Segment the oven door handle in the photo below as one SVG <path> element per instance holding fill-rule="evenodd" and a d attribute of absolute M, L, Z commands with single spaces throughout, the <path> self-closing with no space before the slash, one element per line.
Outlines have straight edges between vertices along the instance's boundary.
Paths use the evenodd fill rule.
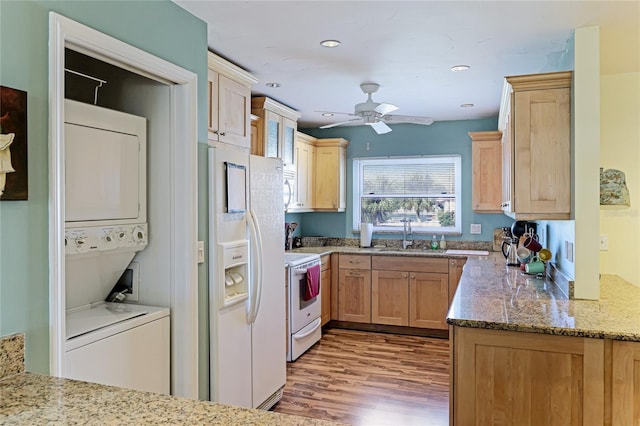
<path fill-rule="evenodd" d="M 292 337 L 297 340 L 302 339 L 310 335 L 318 329 L 321 325 L 321 317 L 320 317 L 315 320 L 315 324 L 311 330 L 301 335 L 295 335 Z"/>
<path fill-rule="evenodd" d="M 253 265 L 252 284 L 249 308 L 247 315 L 247 320 L 249 324 L 254 323 L 257 317 L 259 311 L 261 299 L 263 274 L 262 273 L 262 239 L 260 229 L 253 210 L 250 210 L 248 223 L 249 225 L 251 243 L 255 253 Z"/>

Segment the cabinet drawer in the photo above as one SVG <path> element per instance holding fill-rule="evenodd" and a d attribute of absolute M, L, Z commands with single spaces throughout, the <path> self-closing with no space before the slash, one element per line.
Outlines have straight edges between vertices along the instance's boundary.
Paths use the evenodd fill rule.
<path fill-rule="evenodd" d="M 330 255 L 322 255 L 320 261 L 321 259 L 321 271 L 323 271 L 331 269 L 331 262 Z"/>
<path fill-rule="evenodd" d="M 371 261 L 372 269 L 376 270 L 399 271 L 425 272 L 440 273 L 448 273 L 448 259 L 444 258 L 418 257 L 384 256 L 371 256 Z"/>
<path fill-rule="evenodd" d="M 371 269 L 371 256 L 357 255 L 339 255 L 339 268 L 354 269 Z"/>

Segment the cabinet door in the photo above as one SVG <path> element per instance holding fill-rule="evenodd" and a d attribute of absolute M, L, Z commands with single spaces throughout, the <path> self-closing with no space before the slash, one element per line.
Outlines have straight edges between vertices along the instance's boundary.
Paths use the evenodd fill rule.
<path fill-rule="evenodd" d="M 264 156 L 272 158 L 280 158 L 280 145 L 282 128 L 281 130 L 281 116 L 269 110 L 265 110 L 264 113 Z"/>
<path fill-rule="evenodd" d="M 294 157 L 294 146 L 295 136 L 297 128 L 297 122 L 288 118 L 282 117 L 282 154 L 283 168 L 291 170 L 295 170 Z"/>
<path fill-rule="evenodd" d="M 415 327 L 437 329 L 447 329 L 446 319 L 446 315 L 448 308 L 448 273 L 422 273 L 410 272 L 409 315 L 409 325 Z"/>
<path fill-rule="evenodd" d="M 402 326 L 409 326 L 409 276 L 408 272 L 374 270 L 372 273 L 372 297 L 371 322 L 375 324 L 382 324 Z"/>
<path fill-rule="evenodd" d="M 314 147 L 308 143 L 297 142 L 295 145 L 296 182 L 295 200 L 294 208 L 301 209 L 312 209 L 313 185 L 313 165 Z"/>
<path fill-rule="evenodd" d="M 490 132 L 469 132 L 472 139 L 472 207 L 474 211 L 482 213 L 496 213 L 501 212 L 502 194 L 502 159 L 501 132 L 495 131 Z"/>
<path fill-rule="evenodd" d="M 508 105 L 506 115 L 505 128 L 503 129 L 501 145 L 502 149 L 502 201 L 501 206 L 504 213 L 512 213 L 513 189 L 513 137 L 512 118 L 510 114 L 510 108 Z"/>
<path fill-rule="evenodd" d="M 345 207 L 340 205 L 339 195 L 340 164 L 339 147 L 318 147 L 316 155 L 316 168 L 315 207 L 319 209 L 338 209 Z"/>
<path fill-rule="evenodd" d="M 517 213 L 554 214 L 569 214 L 571 182 L 570 167 L 570 88 L 530 90 L 515 93 L 512 108 L 512 117 L 515 128 L 514 137 L 514 197 L 512 209 Z"/>
<path fill-rule="evenodd" d="M 243 147 L 250 147 L 251 138 L 250 135 L 250 97 L 251 93 L 249 88 L 225 76 L 218 75 L 219 87 L 219 140 L 228 143 Z"/>
<path fill-rule="evenodd" d="M 218 141 L 219 125 L 219 107 L 218 109 L 219 100 L 218 73 L 210 69 L 208 71 L 208 92 L 207 90 L 208 98 L 208 139 L 214 141 Z"/>
<path fill-rule="evenodd" d="M 636 342 L 613 341 L 612 346 L 612 425 L 640 425 L 640 343 Z"/>
<path fill-rule="evenodd" d="M 339 321 L 346 321 L 364 323 L 371 323 L 371 270 L 363 270 L 340 269 L 339 274 L 338 317 Z"/>
<path fill-rule="evenodd" d="M 470 328 L 452 327 L 452 374 L 451 411 L 453 418 L 450 423 L 455 426 L 492 425 L 560 425 L 564 426 L 593 425 L 604 425 L 604 340 L 596 339 Z M 623 421 L 614 425 L 633 425 Z"/>
<path fill-rule="evenodd" d="M 463 267 L 466 262 L 466 259 L 449 259 L 448 281 L 449 305 L 450 306 L 456 291 L 461 276 Z"/>

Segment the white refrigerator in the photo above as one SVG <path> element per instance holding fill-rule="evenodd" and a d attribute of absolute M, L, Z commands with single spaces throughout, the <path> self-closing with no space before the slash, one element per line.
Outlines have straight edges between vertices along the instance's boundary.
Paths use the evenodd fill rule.
<path fill-rule="evenodd" d="M 268 409 L 280 400 L 286 380 L 284 250 L 284 227 L 282 162 L 278 159 L 250 156 L 247 150 L 224 146 L 209 146 L 209 268 L 210 360 L 210 400 L 246 407 Z"/>

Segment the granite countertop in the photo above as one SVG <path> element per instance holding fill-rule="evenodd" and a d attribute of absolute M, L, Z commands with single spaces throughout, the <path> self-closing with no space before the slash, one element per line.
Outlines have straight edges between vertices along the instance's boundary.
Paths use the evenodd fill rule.
<path fill-rule="evenodd" d="M 447 322 L 455 326 L 586 337 L 636 341 L 640 341 L 640 287 L 636 287 L 613 275 L 603 275 L 600 284 L 600 299 L 596 301 L 570 299 L 553 281 L 524 274 L 518 268 L 505 266 L 503 255 L 495 253 L 484 257 L 469 257 L 463 271 L 460 282 L 448 314 Z"/>
<path fill-rule="evenodd" d="M 194 425 L 198 424 L 221 425 L 292 425 L 329 426 L 337 423 L 261 410 L 242 408 L 230 405 L 125 389 L 30 373 L 19 373 L 0 379 L 0 424 L 24 425 L 79 424 L 93 425 L 142 424 L 157 425 Z"/>
<path fill-rule="evenodd" d="M 0 338 L 0 425 L 42 425 L 65 424 L 108 425 L 132 424 L 139 425 L 273 425 L 334 426 L 338 423 L 309 418 L 235 406 L 115 387 L 24 372 L 24 334 L 16 334 Z"/>

